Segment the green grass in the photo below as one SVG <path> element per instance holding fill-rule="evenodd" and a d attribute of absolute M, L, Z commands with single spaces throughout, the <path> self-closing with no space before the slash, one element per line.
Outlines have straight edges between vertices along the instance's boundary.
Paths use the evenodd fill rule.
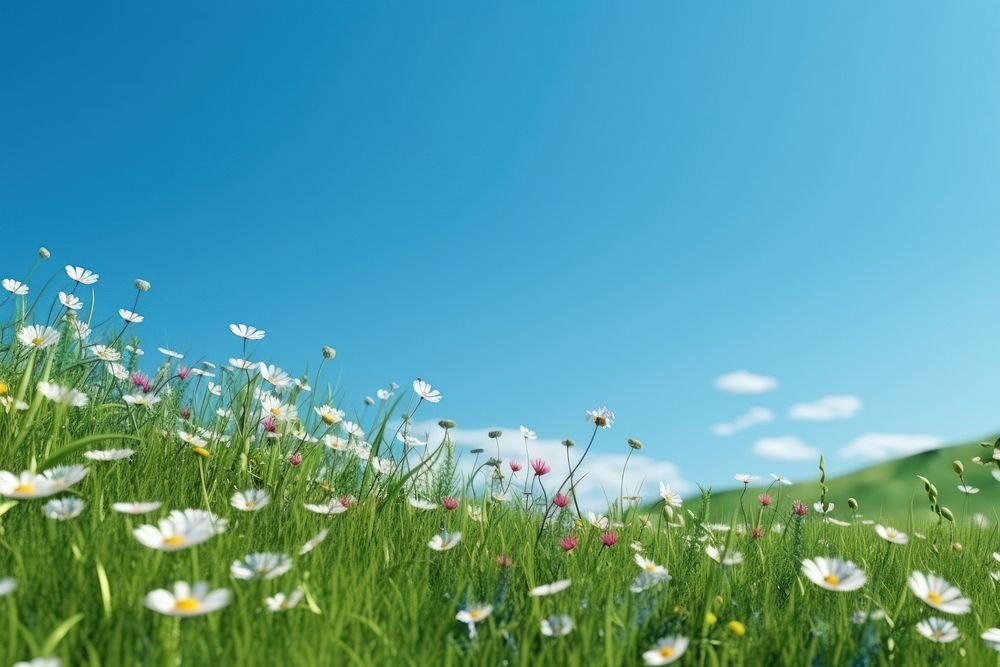
<path fill-rule="evenodd" d="M 16 341 L 27 311 L 45 320 L 19 299 L 0 337 L 0 413 L 0 470 L 45 470 L 56 464 L 84 464 L 89 474 L 64 494 L 87 502 L 82 514 L 67 521 L 48 519 L 41 508 L 47 499 L 9 500 L 0 504 L 0 578 L 14 578 L 18 588 L 0 599 L 0 665 L 51 654 L 67 665 L 634 665 L 664 635 L 682 635 L 691 641 L 681 665 L 851 665 L 1000 664 L 1000 654 L 986 647 L 979 634 L 1000 622 L 1000 595 L 991 572 L 1000 568 L 991 555 L 1000 545 L 997 529 L 976 527 L 961 518 L 990 504 L 994 487 L 967 459 L 986 451 L 973 446 L 910 457 L 827 482 L 842 519 L 848 493 L 858 498 L 867 517 L 892 517 L 902 528 L 927 534 L 905 546 L 890 545 L 858 520 L 846 528 L 825 523 L 811 509 L 802 520 L 792 517 L 791 500 L 818 498 L 818 486 L 787 489 L 765 513 L 752 507 L 757 491 L 749 492 L 746 516 L 731 494 L 690 499 L 674 513 L 611 510 L 616 545 L 604 547 L 600 530 L 574 517 L 572 502 L 543 530 L 538 488 L 528 509 L 520 505 L 522 472 L 502 503 L 481 490 L 498 482 L 487 465 L 473 481 L 456 477 L 451 442 L 430 443 L 422 455 L 403 459 L 394 438 L 403 413 L 420 413 L 422 403 L 410 391 L 350 415 L 364 430 L 371 447 L 369 459 L 296 438 L 295 430 L 346 437 L 343 424 L 326 426 L 310 408 L 333 399 L 321 390 L 323 363 L 311 380 L 317 391 L 285 390 L 283 405 L 297 405 L 300 417 L 279 425 L 273 439 L 265 435 L 254 390 L 266 386 L 257 372 L 216 372 L 222 396 L 207 393 L 207 378 L 178 378 L 178 361 L 161 364 L 152 378 L 152 394 L 163 399 L 150 409 L 125 403 L 121 396 L 136 391 L 127 377 L 119 379 L 71 333 L 71 324 L 59 319 L 60 343 L 41 351 Z M 939 572 L 972 600 L 972 613 L 952 617 L 963 635 L 952 644 L 935 645 L 915 632 L 913 624 L 936 613 L 907 590 L 905 580 L 913 570 Z M 205 508 L 228 520 L 227 530 L 196 546 L 169 553 L 146 547 L 132 536 L 133 529 L 182 508 Z M 180 579 L 232 590 L 231 603 L 203 616 L 180 619 L 144 607 L 145 595 Z M 852 560 L 868 573 L 868 583 L 856 592 L 830 592 L 815 585 L 801 573 L 802 558 L 833 556 Z M 292 555 L 292 569 L 274 580 L 236 581 L 230 563 L 259 550 Z M 938 523 L 909 508 L 928 504 L 917 474 L 932 478 L 960 521 Z M 648 558 L 668 568 L 672 579 L 641 593 L 629 591 L 640 570 L 634 560 L 633 543 Z M 963 506 L 952 488 L 951 458 L 967 460 L 969 482 L 990 490 Z M 86 407 L 70 407 L 48 399 L 36 387 L 46 380 L 83 391 L 90 398 Z M 229 506 L 234 491 L 265 488 L 273 500 L 258 512 L 244 512 Z M 299 587 L 306 597 L 295 609 L 276 613 L 265 610 L 264 598 Z M 460 498 L 457 511 L 415 509 L 406 500 L 415 493 L 435 500 L 447 493 Z M 565 638 L 542 637 L 539 623 L 551 614 L 568 614 L 575 626 Z M 744 563 L 724 568 L 704 555 L 708 541 L 744 553 Z M 492 603 L 494 611 L 471 632 L 455 614 L 471 603 Z M 163 508 L 141 518 L 110 511 L 117 501 L 160 501 Z M 303 505 L 353 495 L 347 511 L 330 517 L 307 511 Z M 129 459 L 103 463 L 83 458 L 84 451 L 128 446 L 136 451 Z M 462 542 L 448 552 L 433 551 L 427 542 L 442 530 L 463 532 Z M 122 350 L 134 329 L 116 323 L 98 339 Z M 528 597 L 530 587 L 569 578 L 573 585 L 550 597 Z M 193 433 L 204 427 L 206 458 L 181 439 L 178 430 Z M 884 609 L 887 619 L 855 625 L 853 611 Z M 330 533 L 313 551 L 299 556 L 300 547 L 323 528 Z M 392 474 L 377 474 L 374 457 L 396 462 Z M 784 524 L 755 538 L 750 527 Z M 752 524 L 740 530 L 723 530 L 710 523 Z M 559 545 L 568 534 L 579 540 L 571 552 Z M 234 339 L 234 356 L 249 356 L 249 349 Z M 304 457 L 298 466 L 288 461 L 295 450 Z M 741 623 L 745 633 L 730 630 L 732 620 Z M 129 371 L 139 360 L 125 353 Z"/>

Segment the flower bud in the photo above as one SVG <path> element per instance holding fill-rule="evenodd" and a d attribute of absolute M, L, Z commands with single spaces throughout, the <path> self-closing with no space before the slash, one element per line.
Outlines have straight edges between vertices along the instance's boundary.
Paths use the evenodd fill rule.
<path fill-rule="evenodd" d="M 946 507 L 941 507 L 940 510 L 941 515 L 950 522 L 954 522 L 954 516 L 950 509 Z"/>
<path fill-rule="evenodd" d="M 635 438 L 628 438 L 627 443 L 631 448 L 635 450 L 639 450 L 643 448 L 643 443 L 639 440 Z"/>
<path fill-rule="evenodd" d="M 329 359 L 333 359 L 336 355 L 336 351 L 333 347 L 327 346 L 323 346 L 322 350 L 322 354 L 324 358 Z"/>
<path fill-rule="evenodd" d="M 488 437 L 492 439 L 496 439 L 502 436 L 502 431 L 498 430 L 492 430 L 488 432 Z"/>
<path fill-rule="evenodd" d="M 448 419 L 439 420 L 438 425 L 443 429 L 452 429 L 456 427 L 456 422 L 452 420 Z"/>
<path fill-rule="evenodd" d="M 369 396 L 365 396 L 363 400 L 364 400 L 365 405 L 369 406 L 373 406 L 375 404 L 375 400 L 371 397 Z"/>
<path fill-rule="evenodd" d="M 38 256 L 43 260 L 48 260 L 51 256 L 51 252 L 45 247 L 43 246 L 38 248 Z"/>
<path fill-rule="evenodd" d="M 136 289 L 140 292 L 146 292 L 150 290 L 151 286 L 149 282 L 145 280 L 137 278 L 134 282 Z"/>
<path fill-rule="evenodd" d="M 958 542 L 954 542 L 951 547 L 953 552 L 957 554 L 961 554 L 963 550 L 963 546 L 962 544 Z"/>
<path fill-rule="evenodd" d="M 572 439 L 568 438 L 567 438 L 562 441 L 563 445 L 567 447 L 572 447 L 576 444 L 575 443 Z"/>
<path fill-rule="evenodd" d="M 855 510 L 855 511 L 859 508 L 859 504 L 857 500 L 853 497 L 849 497 L 848 500 L 848 505 L 851 510 Z"/>
<path fill-rule="evenodd" d="M 959 460 L 954 460 L 952 463 L 952 467 L 956 474 L 961 475 L 964 473 L 964 467 L 963 463 Z"/>
<path fill-rule="evenodd" d="M 746 630 L 744 625 L 740 621 L 733 620 L 728 623 L 726 627 L 730 634 L 736 637 L 742 637 L 746 634 Z"/>

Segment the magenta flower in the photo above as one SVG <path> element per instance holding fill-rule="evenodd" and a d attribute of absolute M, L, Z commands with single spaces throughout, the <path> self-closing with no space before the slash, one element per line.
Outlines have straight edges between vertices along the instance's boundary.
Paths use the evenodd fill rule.
<path fill-rule="evenodd" d="M 560 492 L 559 492 L 554 495 L 553 501 L 554 505 L 561 508 L 565 508 L 568 503 L 568 497 Z"/>
<path fill-rule="evenodd" d="M 505 569 L 511 566 L 513 562 L 510 556 L 503 554 L 498 555 L 496 560 L 501 569 Z"/>
<path fill-rule="evenodd" d="M 513 473 L 519 472 L 524 467 L 519 462 L 513 460 L 509 461 L 509 466 Z"/>
<path fill-rule="evenodd" d="M 769 507 L 772 503 L 772 498 L 768 493 L 763 493 L 758 496 L 759 502 L 762 507 Z"/>
<path fill-rule="evenodd" d="M 189 420 L 191 416 L 191 410 L 188 408 L 183 408 L 180 412 L 180 416 L 185 420 Z"/>
<path fill-rule="evenodd" d="M 601 535 L 601 541 L 604 546 L 609 548 L 616 544 L 618 540 L 618 535 L 613 532 L 609 531 L 605 532 Z"/>
<path fill-rule="evenodd" d="M 145 393 L 151 392 L 152 386 L 149 377 L 142 373 L 137 371 L 132 373 L 131 378 L 133 385 L 141 390 Z"/>
<path fill-rule="evenodd" d="M 293 466 L 297 466 L 301 464 L 302 460 L 302 454 L 296 451 L 291 454 L 288 459 L 289 463 Z"/>
<path fill-rule="evenodd" d="M 449 511 L 453 511 L 458 508 L 459 502 L 456 498 L 448 496 L 441 498 L 441 502 L 445 509 Z"/>
<path fill-rule="evenodd" d="M 185 380 L 189 377 L 190 369 L 184 366 L 179 366 L 177 370 L 177 375 L 180 380 Z"/>
<path fill-rule="evenodd" d="M 576 538 L 572 535 L 567 535 L 561 538 L 559 543 L 561 548 L 565 551 L 571 551 L 577 546 L 578 542 Z"/>
<path fill-rule="evenodd" d="M 793 510 L 795 514 L 801 517 L 807 513 L 807 508 L 805 504 L 798 500 L 793 502 Z"/>
<path fill-rule="evenodd" d="M 531 462 L 532 468 L 537 476 L 542 476 L 550 472 L 551 468 L 544 460 L 540 459 L 536 459 Z"/>
<path fill-rule="evenodd" d="M 265 432 L 270 433 L 274 433 L 277 429 L 277 425 L 276 421 L 273 416 L 268 416 L 262 420 L 262 426 Z"/>

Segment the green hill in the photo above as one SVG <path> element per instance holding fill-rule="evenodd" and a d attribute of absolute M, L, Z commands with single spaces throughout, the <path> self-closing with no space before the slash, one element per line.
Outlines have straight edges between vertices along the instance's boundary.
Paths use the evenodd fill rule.
<path fill-rule="evenodd" d="M 1000 483 L 990 473 L 997 467 L 972 464 L 973 457 L 980 456 L 988 460 L 993 450 L 982 447 L 978 442 L 940 448 L 881 463 L 838 477 L 827 477 L 828 501 L 836 503 L 832 516 L 845 520 L 851 518 L 846 499 L 853 497 L 860 503 L 859 514 L 871 519 L 901 522 L 908 520 L 911 508 L 916 521 L 936 519 L 930 508 L 924 487 L 917 474 L 929 478 L 939 491 L 941 505 L 951 509 L 958 521 L 971 521 L 975 513 L 982 513 L 995 526 L 1000 518 Z M 786 513 L 790 501 L 799 499 L 808 504 L 811 513 L 820 493 L 818 468 L 815 480 L 782 487 L 775 486 L 769 491 L 775 500 L 781 494 L 781 515 Z M 739 505 L 741 490 L 735 489 L 712 494 L 710 516 L 714 521 L 728 520 Z M 980 488 L 979 493 L 968 495 L 958 491 L 959 479 L 951 466 L 955 459 L 964 463 L 966 484 Z M 757 497 L 771 480 L 767 477 L 751 485 L 744 498 L 744 507 L 758 509 Z M 692 499 L 691 510 L 698 500 Z"/>

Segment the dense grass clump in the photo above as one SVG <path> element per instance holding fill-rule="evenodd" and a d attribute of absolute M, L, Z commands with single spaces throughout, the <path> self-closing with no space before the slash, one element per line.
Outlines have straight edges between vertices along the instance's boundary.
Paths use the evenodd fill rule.
<path fill-rule="evenodd" d="M 140 353 L 138 302 L 150 285 L 137 280 L 137 302 L 99 335 L 84 321 L 74 293 L 98 278 L 81 268 L 67 267 L 65 290 L 54 303 L 5 280 L 6 324 L 0 332 L 0 547 L 0 662 L 75 665 L 616 665 L 639 664 L 764 665 L 997 664 L 1000 644 L 1000 538 L 994 528 L 964 518 L 942 502 L 935 480 L 965 472 L 961 460 L 950 470 L 927 469 L 907 481 L 932 516 L 884 527 L 862 517 L 855 500 L 833 512 L 826 478 L 812 488 L 784 492 L 784 481 L 744 478 L 744 491 L 719 514 L 709 492 L 684 502 L 667 488 L 654 508 L 620 497 L 601 514 L 579 509 L 574 492 L 593 440 L 614 424 L 614 414 L 604 408 L 588 412 L 593 436 L 559 472 L 553 462 L 481 458 L 473 469 L 458 467 L 448 419 L 440 442 L 427 442 L 409 429 L 424 404 L 440 402 L 442 393 L 418 378 L 411 393 L 390 386 L 348 418 L 329 390 L 322 392 L 322 370 L 335 354 L 325 347 L 315 376 L 297 378 L 253 359 L 253 344 L 266 334 L 252 327 L 233 324 L 234 354 L 225 364 L 192 363 L 169 349 Z M 1000 442 L 983 447 L 975 462 L 996 471 Z"/>

